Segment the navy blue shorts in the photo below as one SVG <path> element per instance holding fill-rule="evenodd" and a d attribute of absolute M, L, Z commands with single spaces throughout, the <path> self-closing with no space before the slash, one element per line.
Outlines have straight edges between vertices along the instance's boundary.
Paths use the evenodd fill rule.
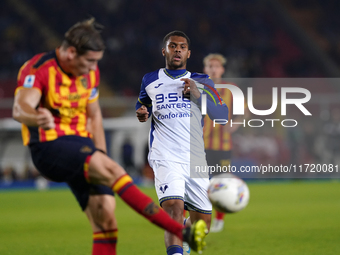
<path fill-rule="evenodd" d="M 113 195 L 113 191 L 109 187 L 102 185 L 95 185 L 87 182 L 84 175 L 84 164 L 87 156 L 92 155 L 96 150 L 92 140 L 91 139 L 77 136 L 63 136 L 53 141 L 31 144 L 30 147 L 33 163 L 41 174 L 52 181 L 59 182 L 66 182 L 71 189 L 83 211 L 86 208 L 90 195 L 97 195 L 106 194 Z"/>

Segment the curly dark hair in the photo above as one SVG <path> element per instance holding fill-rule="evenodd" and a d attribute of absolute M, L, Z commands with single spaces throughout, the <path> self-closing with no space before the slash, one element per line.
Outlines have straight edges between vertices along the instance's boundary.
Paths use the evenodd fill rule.
<path fill-rule="evenodd" d="M 165 48 L 167 42 L 171 36 L 178 36 L 182 37 L 186 39 L 188 44 L 188 48 L 190 48 L 190 40 L 188 36 L 183 32 L 181 31 L 176 30 L 174 31 L 173 31 L 167 34 L 163 39 L 163 47 Z"/>

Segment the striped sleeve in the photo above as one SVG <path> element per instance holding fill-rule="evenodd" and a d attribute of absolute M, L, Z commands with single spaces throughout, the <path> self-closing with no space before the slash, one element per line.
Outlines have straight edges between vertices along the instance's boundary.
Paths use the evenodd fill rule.
<path fill-rule="evenodd" d="M 98 67 L 98 65 L 95 71 L 94 70 L 96 80 L 95 83 L 95 87 L 98 87 L 100 83 L 100 71 Z"/>
<path fill-rule="evenodd" d="M 42 93 L 44 89 L 44 83 L 42 82 L 44 74 L 42 70 L 34 68 L 34 64 L 41 58 L 42 54 L 40 54 L 27 61 L 20 69 L 17 78 L 17 87 L 15 91 L 15 95 L 21 89 L 29 88 L 33 88 L 37 89 Z"/>
<path fill-rule="evenodd" d="M 89 73 L 91 85 L 91 89 L 90 96 L 88 100 L 88 103 L 92 103 L 98 100 L 99 96 L 99 91 L 98 87 L 100 83 L 100 72 L 98 66 L 95 71 L 92 71 Z"/>

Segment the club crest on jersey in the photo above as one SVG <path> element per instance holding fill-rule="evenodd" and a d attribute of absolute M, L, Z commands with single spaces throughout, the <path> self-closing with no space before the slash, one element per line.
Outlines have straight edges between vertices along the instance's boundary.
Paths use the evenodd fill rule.
<path fill-rule="evenodd" d="M 81 78 L 81 80 L 80 80 L 83 87 L 86 88 L 88 87 L 88 83 L 86 78 Z"/>
<path fill-rule="evenodd" d="M 167 189 L 168 189 L 168 185 L 165 184 L 165 185 L 162 186 L 162 184 L 159 189 L 160 189 L 160 191 L 164 194 Z"/>
<path fill-rule="evenodd" d="M 32 88 L 34 84 L 35 79 L 35 75 L 27 75 L 25 78 L 23 85 L 23 87 L 28 88 Z"/>

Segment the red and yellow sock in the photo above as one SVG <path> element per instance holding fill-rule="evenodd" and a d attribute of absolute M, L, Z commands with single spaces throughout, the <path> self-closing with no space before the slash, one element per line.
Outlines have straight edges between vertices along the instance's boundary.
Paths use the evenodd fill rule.
<path fill-rule="evenodd" d="M 162 209 L 154 203 L 152 199 L 143 193 L 134 185 L 133 181 L 130 176 L 126 174 L 122 176 L 114 183 L 112 187 L 113 191 L 117 194 L 131 207 L 136 211 L 141 214 L 150 221 L 160 227 L 176 235 L 181 239 L 183 238 L 182 234 L 183 226 L 179 223 L 174 220 Z"/>
<path fill-rule="evenodd" d="M 113 230 L 103 231 L 93 233 L 93 244 L 92 255 L 116 255 L 116 244 L 117 242 L 118 230 L 116 229 Z"/>
<path fill-rule="evenodd" d="M 223 220 L 224 218 L 225 213 L 220 212 L 216 211 L 216 215 L 215 218 L 219 220 Z"/>

